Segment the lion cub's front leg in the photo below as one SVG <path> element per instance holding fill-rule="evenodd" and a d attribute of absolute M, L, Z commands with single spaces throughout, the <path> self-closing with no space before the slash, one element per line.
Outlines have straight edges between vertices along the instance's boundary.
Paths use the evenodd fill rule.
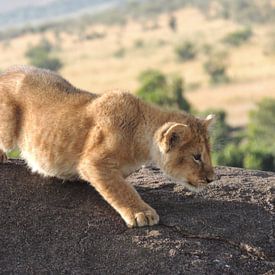
<path fill-rule="evenodd" d="M 159 217 L 155 210 L 143 201 L 139 195 L 133 187 L 125 181 L 119 171 L 115 170 L 108 169 L 107 167 L 98 167 L 88 165 L 90 166 L 82 166 L 80 169 L 80 174 L 83 179 L 89 181 L 103 197 L 121 216 L 126 223 L 128 227 L 132 228 L 138 226 L 151 226 L 159 222 Z"/>

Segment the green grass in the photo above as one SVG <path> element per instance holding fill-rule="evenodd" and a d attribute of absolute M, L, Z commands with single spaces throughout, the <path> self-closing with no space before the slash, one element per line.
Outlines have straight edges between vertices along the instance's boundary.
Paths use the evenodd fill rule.
<path fill-rule="evenodd" d="M 8 158 L 17 159 L 15 158 L 20 158 L 20 153 L 19 149 L 16 149 L 12 150 L 12 151 L 8 153 Z"/>

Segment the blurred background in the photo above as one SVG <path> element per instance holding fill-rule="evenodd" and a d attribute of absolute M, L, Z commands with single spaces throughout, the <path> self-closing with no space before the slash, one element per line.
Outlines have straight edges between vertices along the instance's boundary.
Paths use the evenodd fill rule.
<path fill-rule="evenodd" d="M 275 171 L 275 0 L 100 0 L 16 0 L 12 1 L 0 0 L 0 70 L 2 71 L 14 64 L 28 64 L 57 71 L 75 86 L 93 92 L 101 93 L 114 89 L 128 90 L 147 101 L 161 105 L 166 108 L 182 109 L 202 117 L 209 113 L 216 113 L 217 119 L 212 134 L 214 164 Z M 10 156 L 16 156 L 16 151 Z"/>

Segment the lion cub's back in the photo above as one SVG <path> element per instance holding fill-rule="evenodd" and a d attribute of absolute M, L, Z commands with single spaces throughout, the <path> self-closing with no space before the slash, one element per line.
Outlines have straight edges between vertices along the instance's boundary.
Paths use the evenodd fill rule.
<path fill-rule="evenodd" d="M 51 71 L 43 69 L 33 67 L 29 66 L 15 66 L 8 69 L 7 71 L 0 75 L 0 88 L 4 86 L 10 93 L 19 98 L 30 100 L 38 99 L 40 102 L 45 100 L 48 104 L 50 100 L 53 102 L 60 101 L 77 101 L 75 102 L 83 101 L 87 101 L 97 96 L 96 95 L 76 88 L 61 76 Z"/>

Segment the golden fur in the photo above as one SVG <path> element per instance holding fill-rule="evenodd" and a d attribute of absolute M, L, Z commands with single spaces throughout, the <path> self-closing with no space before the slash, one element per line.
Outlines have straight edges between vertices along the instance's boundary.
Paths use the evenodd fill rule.
<path fill-rule="evenodd" d="M 74 87 L 60 76 L 49 71 L 24 66 L 12 68 L 0 75 L 0 161 L 5 159 L 5 153 L 17 146 L 32 170 L 46 176 L 54 176 L 64 179 L 79 177 L 91 183 L 103 197 L 121 216 L 129 227 L 151 225 L 157 224 L 160 218 L 154 209 L 144 202 L 132 186 L 125 181 L 125 177 L 148 161 L 153 161 L 169 176 L 193 190 L 197 190 L 213 180 L 214 174 L 211 162 L 207 129 L 212 117 L 202 120 L 182 112 L 175 112 L 163 111 L 140 100 L 131 94 L 119 91 L 110 92 L 100 96 L 80 90 Z"/>

